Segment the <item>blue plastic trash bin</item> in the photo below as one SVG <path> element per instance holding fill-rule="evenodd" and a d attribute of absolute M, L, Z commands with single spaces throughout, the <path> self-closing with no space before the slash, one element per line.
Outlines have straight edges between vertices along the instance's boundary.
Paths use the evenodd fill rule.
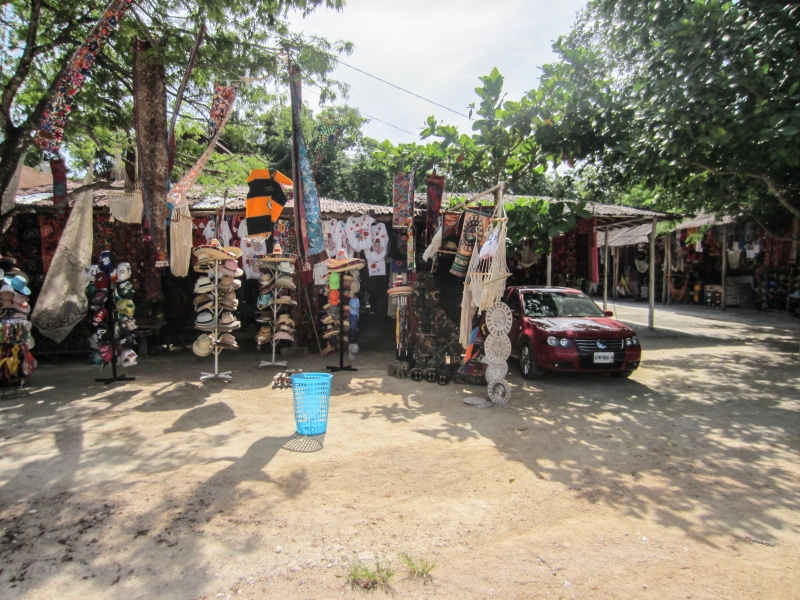
<path fill-rule="evenodd" d="M 298 433 L 304 435 L 318 435 L 326 432 L 330 398 L 332 374 L 326 373 L 302 373 L 291 376 L 295 416 Z"/>

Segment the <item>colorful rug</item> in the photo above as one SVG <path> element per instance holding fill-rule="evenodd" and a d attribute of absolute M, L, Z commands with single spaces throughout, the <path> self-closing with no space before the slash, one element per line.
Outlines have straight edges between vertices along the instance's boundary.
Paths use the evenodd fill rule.
<path fill-rule="evenodd" d="M 393 228 L 407 228 L 413 222 L 414 200 L 414 171 L 407 172 L 395 172 L 393 179 Z"/>
<path fill-rule="evenodd" d="M 17 217 L 20 248 L 20 252 L 24 261 L 20 266 L 21 270 L 29 275 L 43 274 L 43 267 L 41 251 L 41 238 L 39 220 L 38 215 L 33 213 L 20 213 Z"/>
<path fill-rule="evenodd" d="M 167 101 L 166 76 L 165 68 L 157 49 L 152 48 L 150 42 L 137 40 L 135 44 L 133 77 L 134 91 L 134 118 L 143 187 L 143 194 L 149 228 L 155 252 L 155 266 L 160 267 L 168 266 L 166 219 L 166 206 L 169 181 L 168 162 L 167 117 L 166 107 Z"/>
<path fill-rule="evenodd" d="M 129 7 L 133 4 L 133 0 L 112 0 L 99 20 L 92 29 L 86 41 L 75 51 L 67 65 L 56 92 L 50 100 L 42 116 L 34 142 L 39 149 L 54 152 L 59 150 L 68 118 L 76 95 L 82 88 L 99 54 Z"/>
<path fill-rule="evenodd" d="M 440 247 L 440 251 L 445 251 L 451 253 L 456 253 L 460 237 L 460 225 L 462 221 L 463 213 L 446 212 L 442 214 L 442 243 Z"/>
<path fill-rule="evenodd" d="M 444 187 L 445 177 L 434 174 L 427 178 L 427 202 L 426 231 L 425 246 L 429 245 L 438 226 Z"/>
<path fill-rule="evenodd" d="M 466 274 L 476 241 L 481 237 L 488 227 L 493 207 L 468 207 L 465 211 L 461 237 L 455 259 L 450 271 L 454 275 L 463 278 Z"/>

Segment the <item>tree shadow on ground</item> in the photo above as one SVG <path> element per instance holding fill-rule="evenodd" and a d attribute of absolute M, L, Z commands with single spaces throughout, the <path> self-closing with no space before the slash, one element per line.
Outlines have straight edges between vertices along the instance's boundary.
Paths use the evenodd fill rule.
<path fill-rule="evenodd" d="M 776 516 L 776 511 L 800 511 L 800 485 L 791 472 L 779 465 L 782 456 L 800 460 L 800 372 L 793 357 L 761 352 L 734 356 L 695 349 L 686 356 L 648 361 L 648 368 L 657 372 L 653 385 L 599 375 L 555 375 L 533 384 L 520 378 L 512 364 L 509 380 L 513 390 L 511 403 L 482 411 L 465 405 L 457 395 L 447 401 L 425 393 L 425 383 L 417 384 L 418 392 L 406 394 L 402 403 L 353 410 L 365 419 L 383 418 L 392 423 L 412 423 L 438 413 L 446 422 L 440 427 L 419 427 L 419 434 L 454 443 L 477 437 L 489 438 L 504 456 L 525 466 L 540 478 L 562 483 L 578 497 L 591 502 L 602 502 L 634 518 L 653 517 L 660 525 L 677 527 L 704 544 L 715 546 L 714 536 L 774 538 L 774 532 L 792 526 Z M 562 398 L 574 390 L 574 398 L 567 402 L 550 399 L 548 392 L 557 387 Z M 485 388 L 464 388 L 465 393 L 483 394 Z M 395 384 L 387 377 L 390 390 Z"/>
<path fill-rule="evenodd" d="M 164 430 L 164 434 L 179 432 L 184 432 L 196 429 L 205 429 L 222 423 L 234 419 L 235 415 L 233 411 L 228 405 L 222 402 L 194 408 L 183 414 L 175 421 L 171 427 Z"/>

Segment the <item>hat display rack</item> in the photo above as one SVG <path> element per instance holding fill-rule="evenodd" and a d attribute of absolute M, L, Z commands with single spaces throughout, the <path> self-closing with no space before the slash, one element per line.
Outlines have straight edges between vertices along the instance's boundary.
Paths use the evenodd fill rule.
<path fill-rule="evenodd" d="M 259 315 L 256 321 L 262 325 L 255 339 L 260 350 L 262 344 L 270 343 L 272 353 L 271 360 L 261 360 L 259 368 L 270 366 L 286 366 L 288 362 L 276 360 L 276 347 L 282 341 L 292 342 L 294 338 L 295 324 L 288 311 L 282 313 L 298 303 L 291 298 L 289 290 L 294 291 L 297 287 L 294 278 L 296 271 L 295 265 L 297 256 L 289 254 L 283 254 L 280 245 L 275 242 L 272 254 L 258 258 L 261 275 L 261 288 L 258 301 Z"/>
<path fill-rule="evenodd" d="M 94 273 L 93 293 L 90 301 L 93 312 L 92 323 L 95 327 L 95 332 L 90 339 L 90 346 L 94 351 L 90 357 L 90 364 L 99 364 L 104 368 L 110 363 L 112 370 L 112 376 L 108 378 L 98 378 L 94 381 L 109 385 L 116 382 L 134 381 L 136 378 L 118 373 L 117 366 L 129 367 L 137 364 L 137 355 L 131 347 L 136 344 L 135 334 L 136 324 L 133 314 L 135 308 L 131 299 L 133 295 L 133 286 L 130 280 L 132 267 L 124 261 L 114 268 L 110 252 L 102 252 L 100 265 L 91 269 L 90 273 Z"/>
<path fill-rule="evenodd" d="M 34 344 L 31 332 L 31 324 L 28 319 L 31 309 L 29 302 L 30 292 L 27 275 L 15 267 L 15 259 L 8 257 L 0 257 L 0 387 L 5 388 L 2 399 L 30 395 L 24 386 L 30 379 L 37 364 L 30 351 Z M 13 393 L 8 393 L 10 388 L 13 388 Z"/>
<path fill-rule="evenodd" d="M 343 250 L 339 250 L 336 258 L 326 260 L 328 285 L 325 292 L 328 297 L 327 311 L 328 315 L 323 321 L 329 329 L 322 335 L 329 340 L 329 349 L 336 338 L 339 352 L 339 365 L 325 367 L 332 372 L 347 371 L 358 371 L 353 366 L 344 364 L 344 352 L 347 339 L 351 344 L 349 354 L 352 359 L 358 352 L 357 337 L 358 315 L 360 306 L 357 295 L 360 284 L 357 278 L 360 270 L 365 264 L 364 259 L 348 258 Z M 343 301 L 350 295 L 350 301 L 346 307 Z"/>
<path fill-rule="evenodd" d="M 201 276 L 196 283 L 194 304 L 196 313 L 195 328 L 202 332 L 193 345 L 193 351 L 199 357 L 214 355 L 214 369 L 212 373 L 201 372 L 200 381 L 204 383 L 213 380 L 232 381 L 231 371 L 219 372 L 219 354 L 226 349 L 238 350 L 238 346 L 231 332 L 240 328 L 241 324 L 233 314 L 239 305 L 234 292 L 241 287 L 242 270 L 238 266 L 237 260 L 241 255 L 241 249 L 234 247 L 222 247 L 215 238 L 208 244 L 194 248 L 193 253 L 198 260 L 194 268 Z"/>

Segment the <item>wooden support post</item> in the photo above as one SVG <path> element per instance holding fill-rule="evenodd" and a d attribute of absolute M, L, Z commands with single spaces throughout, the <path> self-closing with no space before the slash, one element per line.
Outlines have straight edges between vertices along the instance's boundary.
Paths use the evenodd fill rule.
<path fill-rule="evenodd" d="M 616 246 L 613 250 L 613 296 L 612 296 L 615 300 L 619 297 L 618 293 L 619 271 L 619 258 L 620 248 Z"/>
<path fill-rule="evenodd" d="M 552 285 L 552 239 L 551 244 L 550 251 L 547 256 L 546 284 L 548 287 Z"/>
<path fill-rule="evenodd" d="M 649 288 L 648 292 L 649 310 L 648 327 L 654 330 L 655 318 L 655 244 L 657 232 L 657 217 L 653 217 L 649 248 L 650 252 L 649 259 Z"/>
<path fill-rule="evenodd" d="M 728 233 L 727 224 L 723 224 L 722 272 L 721 279 L 721 311 L 727 311 L 726 292 L 728 257 L 727 251 L 728 243 Z"/>
<path fill-rule="evenodd" d="M 668 260 L 667 255 L 668 249 L 667 238 L 665 235 L 662 240 L 664 251 L 662 262 L 662 305 L 666 305 L 669 293 L 668 286 Z"/>
<path fill-rule="evenodd" d="M 667 280 L 668 288 L 671 284 L 672 266 L 672 257 L 673 243 L 672 232 L 667 236 L 668 250 L 668 255 L 667 253 L 668 261 L 667 265 L 668 271 Z M 672 299 L 671 287 L 668 291 L 667 300 L 667 305 L 671 305 Z"/>
<path fill-rule="evenodd" d="M 604 285 L 603 294 L 603 311 L 607 310 L 608 302 L 608 287 L 609 255 L 609 231 L 608 226 L 605 227 L 604 258 L 604 270 L 603 281 Z"/>

